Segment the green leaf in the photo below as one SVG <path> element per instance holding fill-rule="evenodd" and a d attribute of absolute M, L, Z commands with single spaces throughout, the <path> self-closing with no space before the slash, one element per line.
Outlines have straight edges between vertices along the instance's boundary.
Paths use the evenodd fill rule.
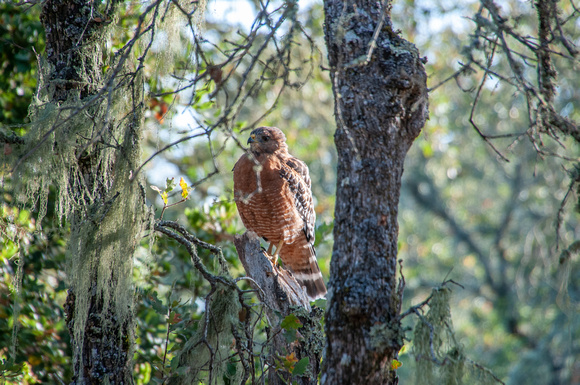
<path fill-rule="evenodd" d="M 399 361 L 395 359 L 393 359 L 391 363 L 391 370 L 396 370 L 402 366 L 402 363 Z"/>
<path fill-rule="evenodd" d="M 303 375 L 306 371 L 308 367 L 309 363 L 309 357 L 304 357 L 297 363 L 296 363 L 292 372 L 292 375 Z"/>
<path fill-rule="evenodd" d="M 289 315 L 285 317 L 280 326 L 285 329 L 288 330 L 296 330 L 301 327 L 302 327 L 302 324 L 296 315 L 292 314 L 289 314 Z"/>
<path fill-rule="evenodd" d="M 196 109 L 199 110 L 205 110 L 211 108 L 214 104 L 214 102 L 212 101 L 206 101 L 208 102 L 201 103 L 196 106 Z"/>
<path fill-rule="evenodd" d="M 177 369 L 179 365 L 179 360 L 180 356 L 176 356 L 172 358 L 171 363 L 171 368 L 173 371 L 177 370 Z"/>
<path fill-rule="evenodd" d="M 167 308 L 158 297 L 158 294 L 155 290 L 153 293 L 148 295 L 148 297 L 155 312 L 161 315 L 166 315 L 167 313 Z"/>
<path fill-rule="evenodd" d="M 176 186 L 175 178 L 173 177 L 171 178 L 167 178 L 166 181 L 166 185 L 165 192 L 171 192 Z"/>
<path fill-rule="evenodd" d="M 298 334 L 297 330 L 283 330 L 283 332 L 282 333 L 287 343 L 289 344 L 293 342 L 298 340 Z"/>

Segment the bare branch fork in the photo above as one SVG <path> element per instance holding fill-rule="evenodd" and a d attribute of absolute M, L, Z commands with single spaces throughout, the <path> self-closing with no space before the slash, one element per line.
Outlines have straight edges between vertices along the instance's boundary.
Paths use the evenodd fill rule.
<path fill-rule="evenodd" d="M 270 326 L 267 330 L 269 335 L 268 342 L 271 346 L 268 362 L 270 370 L 269 376 L 271 384 L 281 384 L 292 379 L 299 384 L 315 384 L 319 370 L 322 351 L 322 333 L 320 333 L 322 312 L 319 308 L 312 309 L 305 292 L 299 285 L 291 273 L 281 268 L 275 267 L 260 246 L 259 241 L 254 233 L 246 233 L 241 236 L 236 236 L 234 242 L 240 258 L 248 276 L 234 279 L 229 276 L 227 264 L 219 247 L 202 241 L 187 231 L 185 227 L 176 222 L 161 220 L 154 223 L 154 229 L 185 246 L 195 267 L 211 285 L 211 290 L 205 298 L 206 312 L 203 337 L 189 346 L 205 345 L 210 353 L 210 366 L 215 364 L 215 350 L 211 345 L 207 337 L 207 331 L 210 321 L 212 296 L 219 295 L 216 290 L 219 284 L 229 287 L 237 291 L 240 304 L 244 313 L 252 311 L 243 294 L 256 291 L 266 310 L 267 320 Z M 232 331 L 236 341 L 236 349 L 244 369 L 243 379 L 255 376 L 254 370 L 253 335 L 257 320 L 253 324 L 249 317 L 240 317 L 243 327 Z M 308 370 L 300 376 L 296 376 L 276 370 L 276 361 L 293 353 L 297 359 L 308 358 Z M 296 314 L 303 325 L 298 331 L 304 338 L 298 341 L 287 342 L 280 324 L 289 314 Z M 215 275 L 208 270 L 197 254 L 197 247 L 207 249 L 218 258 L 223 275 Z M 236 285 L 241 280 L 248 280 L 255 290 L 243 290 Z M 238 334 L 244 329 L 245 335 Z"/>
<path fill-rule="evenodd" d="M 199 246 L 208 250 L 217 256 L 219 264 L 227 273 L 227 263 L 224 258 L 220 248 L 200 240 L 191 234 L 181 225 L 176 222 L 170 221 L 157 221 L 154 226 L 155 230 L 175 240 L 187 248 L 195 267 L 212 286 L 218 282 L 227 286 L 238 288 L 234 280 L 221 276 L 217 276 L 211 273 L 203 264 L 197 253 L 195 246 Z"/>
<path fill-rule="evenodd" d="M 578 62 L 578 50 L 566 36 L 562 29 L 565 24 L 577 19 L 580 14 L 580 10 L 572 4 L 572 10 L 565 16 L 557 11 L 556 2 L 546 1 L 530 2 L 537 12 L 538 29 L 534 36 L 521 34 L 517 27 L 517 22 L 502 14 L 501 9 L 494 0 L 480 0 L 479 8 L 473 17 L 469 19 L 476 25 L 466 49 L 467 62 L 450 76 L 432 87 L 430 92 L 454 78 L 458 82 L 460 76 L 467 74 L 475 69 L 483 71 L 472 105 L 469 122 L 474 130 L 497 155 L 501 160 L 508 161 L 507 157 L 494 146 L 493 139 L 514 138 L 514 142 L 507 149 L 526 135 L 539 155 L 565 157 L 555 153 L 541 140 L 544 134 L 561 147 L 566 146 L 560 139 L 560 135 L 573 138 L 576 142 L 580 142 L 580 130 L 576 122 L 558 112 L 555 103 L 558 84 L 557 80 L 558 72 L 553 58 L 557 57 L 567 60 L 573 65 Z M 492 77 L 520 92 L 524 96 L 528 118 L 528 123 L 525 132 L 488 134 L 473 120 L 482 95 L 482 89 L 487 79 Z M 475 53 L 482 53 L 483 59 L 477 59 Z M 503 70 L 499 63 L 507 64 Z M 503 60 L 494 60 L 501 55 Z M 537 74 L 534 79 L 532 72 Z"/>
<path fill-rule="evenodd" d="M 302 68 L 293 66 L 289 53 L 292 49 L 293 36 L 298 33 L 303 34 L 310 43 L 312 53 L 315 49 L 315 43 L 296 20 L 296 4 L 290 2 L 271 11 L 267 10 L 269 2 L 261 3 L 262 10 L 257 16 L 248 35 L 240 35 L 243 41 L 239 43 L 226 40 L 229 49 L 225 50 L 194 33 L 195 58 L 192 62 L 199 63 L 193 78 L 188 80 L 181 76 L 173 75 L 174 78 L 188 82 L 188 83 L 169 92 L 152 92 L 151 96 L 159 97 L 170 95 L 178 95 L 181 91 L 192 88 L 193 92 L 189 104 L 194 105 L 193 98 L 197 91 L 197 86 L 202 80 L 207 79 L 206 85 L 211 79 L 215 84 L 216 88 L 208 98 L 212 101 L 220 90 L 224 95 L 223 111 L 217 119 L 210 124 L 198 124 L 205 129 L 203 133 L 186 136 L 164 146 L 149 157 L 133 174 L 133 178 L 141 171 L 144 166 L 160 154 L 181 143 L 200 136 L 212 134 L 216 128 L 222 128 L 226 136 L 235 138 L 232 125 L 249 98 L 265 83 L 277 81 L 281 81 L 281 86 L 276 91 L 276 96 L 270 106 L 252 123 L 248 127 L 253 127 L 275 109 L 286 87 L 297 88 L 312 76 L 314 66 L 312 57 L 300 62 L 300 66 L 311 64 L 303 80 L 294 83 L 289 76 Z M 206 43 L 224 57 L 215 65 L 206 56 L 202 47 Z M 235 93 L 231 95 L 221 86 L 229 81 L 238 81 Z M 278 41 L 277 34 L 283 26 L 290 24 L 281 46 Z M 193 28 L 192 16 L 180 8 L 189 21 L 188 25 Z M 240 66 L 245 68 L 238 79 L 233 79 Z M 273 46 L 275 53 L 270 57 L 267 48 Z M 259 33 L 263 29 L 269 29 L 264 37 Z M 270 24 L 276 15 L 276 23 Z M 226 71 L 226 65 L 232 67 Z M 257 46 L 255 50 L 250 50 L 255 45 Z"/>
<path fill-rule="evenodd" d="M 180 366 L 187 365 L 188 353 L 200 345 L 204 345 L 209 353 L 209 360 L 203 366 L 207 368 L 209 384 L 213 383 L 214 370 L 217 358 L 216 347 L 212 346 L 211 342 L 208 336 L 208 332 L 211 327 L 210 321 L 219 315 L 214 314 L 213 305 L 214 300 L 219 296 L 219 284 L 236 291 L 240 307 L 247 313 L 253 310 L 244 295 L 255 290 L 243 290 L 236 285 L 237 280 L 232 279 L 229 275 L 227 264 L 223 256 L 221 248 L 203 241 L 188 232 L 185 227 L 176 222 L 170 221 L 157 221 L 154 225 L 154 229 L 185 246 L 195 267 L 210 285 L 210 291 L 205 297 L 205 315 L 202 322 L 202 332 L 197 339 L 186 342 L 182 350 L 183 355 L 180 359 Z M 252 350 L 253 342 L 252 336 L 239 337 L 236 325 L 232 323 L 231 328 L 236 340 L 236 353 L 243 367 L 242 379 L 248 379 L 253 373 L 253 354 Z M 221 275 L 212 274 L 205 266 L 197 253 L 197 246 L 208 250 L 217 257 Z M 247 316 L 244 320 L 240 319 L 241 328 L 245 330 L 251 330 L 251 317 Z M 169 383 L 183 383 L 188 380 L 172 377 Z"/>
<path fill-rule="evenodd" d="M 554 104 L 557 87 L 557 71 L 551 58 L 555 55 L 574 63 L 578 63 L 578 51 L 570 43 L 562 32 L 562 26 L 571 20 L 576 20 L 580 12 L 575 6 L 572 12 L 564 19 L 556 10 L 556 3 L 545 1 L 538 1 L 533 4 L 537 11 L 538 25 L 537 36 L 533 38 L 522 34 L 510 23 L 510 19 L 501 14 L 501 8 L 492 0 L 481 0 L 481 5 L 473 21 L 476 23 L 476 30 L 473 36 L 470 50 L 478 50 L 483 52 L 487 58 L 487 64 L 479 63 L 471 57 L 471 61 L 485 71 L 485 75 L 492 74 L 501 81 L 510 84 L 523 94 L 527 104 L 529 124 L 527 135 L 540 155 L 545 154 L 545 147 L 539 135 L 545 134 L 561 145 L 557 133 L 572 137 L 576 142 L 580 141 L 580 132 L 577 123 L 557 113 Z M 497 54 L 503 54 L 508 65 L 507 74 L 503 76 L 491 70 L 493 57 Z M 530 78 L 524 69 L 536 66 L 536 79 Z M 568 54 L 551 47 L 559 44 L 564 47 Z M 480 37 L 487 44 L 480 49 Z M 480 88 L 487 77 L 483 76 Z M 485 47 L 491 49 L 485 53 Z M 531 52 L 526 56 L 525 51 Z M 483 11 L 489 13 L 484 16 Z M 477 104 L 477 97 L 473 107 Z"/>

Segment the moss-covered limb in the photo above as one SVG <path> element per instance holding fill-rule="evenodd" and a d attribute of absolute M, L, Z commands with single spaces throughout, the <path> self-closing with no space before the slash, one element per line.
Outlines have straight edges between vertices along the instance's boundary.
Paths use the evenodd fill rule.
<path fill-rule="evenodd" d="M 73 214 L 69 247 L 71 289 L 70 293 L 74 294 L 73 341 L 80 354 L 75 357 L 75 383 L 102 383 L 106 378 L 111 383 L 129 383 L 132 377 L 131 361 L 133 345 L 133 287 L 132 280 L 133 256 L 147 217 L 142 183 L 137 180 L 128 182 L 131 171 L 138 163 L 140 158 L 141 126 L 142 114 L 135 105 L 131 120 L 119 125 L 124 130 L 119 133 L 122 139 L 116 155 L 109 168 L 108 177 L 101 181 L 96 180 L 94 200 L 81 211 Z M 142 84 L 137 80 L 134 85 L 135 90 L 129 90 L 137 100 L 135 104 L 142 98 Z M 91 173 L 92 167 L 89 160 L 85 160 L 85 176 L 96 178 Z"/>
<path fill-rule="evenodd" d="M 126 324 L 119 328 L 103 327 L 102 301 L 91 301 L 87 319 L 84 323 L 85 327 L 83 334 L 84 339 L 82 356 L 82 360 L 77 361 L 73 383 L 99 384 L 106 380 L 112 383 L 124 383 L 129 380 L 126 375 L 126 369 L 124 365 L 118 365 L 119 360 L 123 363 L 128 362 L 128 356 L 130 352 L 129 337 L 131 333 Z M 70 288 L 64 307 L 67 316 L 66 323 L 72 337 L 75 332 L 75 308 L 76 298 L 74 291 Z M 114 314 L 110 313 L 104 317 L 114 317 Z M 82 375 L 79 375 L 79 370 L 82 370 Z M 100 352 L 105 354 L 96 355 Z M 124 342 L 119 344 L 119 340 Z M 80 365 L 81 361 L 84 365 Z"/>
<path fill-rule="evenodd" d="M 51 80 L 51 99 L 57 101 L 66 101 L 74 95 L 78 98 L 83 98 L 95 94 L 102 84 L 102 55 L 95 54 L 89 55 L 84 52 L 87 48 L 100 51 L 100 39 L 106 31 L 102 24 L 96 21 L 104 17 L 98 13 L 98 8 L 92 1 L 82 0 L 51 0 L 44 3 L 41 15 L 41 21 L 45 27 L 46 37 L 46 58 L 52 66 Z"/>
<path fill-rule="evenodd" d="M 187 231 L 184 227 L 173 221 L 157 221 L 154 226 L 155 230 L 175 240 L 185 246 L 190 256 L 195 267 L 210 284 L 215 284 L 220 283 L 224 285 L 237 288 L 235 281 L 231 279 L 226 263 L 220 248 L 202 241 L 197 238 Z M 203 247 L 211 251 L 217 256 L 220 263 L 220 275 L 213 275 L 203 264 L 197 253 L 196 246 Z M 172 231 L 172 229 L 177 231 Z"/>
<path fill-rule="evenodd" d="M 205 300 L 205 312 L 201 321 L 202 326 L 198 332 L 186 342 L 172 362 L 173 372 L 167 383 L 175 385 L 180 384 L 187 385 L 200 382 L 210 385 L 223 383 L 223 378 L 229 373 L 233 372 L 229 379 L 233 383 L 242 383 L 240 378 L 249 378 L 248 364 L 241 369 L 238 360 L 232 360 L 232 356 L 242 356 L 236 352 L 231 352 L 232 335 L 242 336 L 242 324 L 239 320 L 240 304 L 238 300 L 236 288 L 217 283 L 212 286 Z M 236 370 L 228 370 L 229 365 L 234 365 Z M 243 343 L 243 338 L 239 343 Z"/>
<path fill-rule="evenodd" d="M 140 149 L 143 114 L 143 82 L 138 72 L 119 78 L 127 70 L 119 62 L 110 74 L 102 72 L 104 65 L 114 65 L 115 57 L 103 55 L 104 39 L 110 32 L 110 23 L 102 22 L 107 18 L 100 14 L 101 6 L 93 1 L 73 0 L 48 0 L 42 4 L 41 20 L 47 35 L 46 56 L 41 62 L 39 88 L 30 110 L 31 125 L 24 139 L 29 146 L 14 154 L 13 179 L 17 181 L 16 188 L 20 202 L 39 202 L 39 225 L 46 210 L 48 186 L 55 185 L 57 192 L 57 216 L 71 222 L 71 234 L 67 254 L 67 271 L 70 288 L 66 304 L 67 322 L 72 338 L 74 384 L 93 384 L 106 382 L 118 384 L 132 382 L 133 316 L 132 258 L 147 218 L 142 182 L 138 180 L 129 181 L 131 171 L 137 167 L 141 156 Z M 105 10 L 113 15 L 114 6 Z"/>

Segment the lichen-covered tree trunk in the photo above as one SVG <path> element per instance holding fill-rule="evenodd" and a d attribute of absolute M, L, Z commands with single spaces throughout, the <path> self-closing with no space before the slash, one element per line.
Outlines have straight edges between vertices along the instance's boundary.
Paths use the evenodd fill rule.
<path fill-rule="evenodd" d="M 326 318 L 327 349 L 322 378 L 322 384 L 397 384 L 397 376 L 389 367 L 403 344 L 399 316 L 403 285 L 397 285 L 397 241 L 398 233 L 397 214 L 404 160 L 407 152 L 423 126 L 428 114 L 426 75 L 417 49 L 393 31 L 390 18 L 390 1 L 384 1 L 385 10 L 378 1 L 325 0 L 325 35 L 335 98 L 335 111 L 337 126 L 335 141 L 338 153 L 337 192 L 335 212 L 334 241 Z"/>
<path fill-rule="evenodd" d="M 116 2 L 103 5 L 90 0 L 47 0 L 42 5 L 41 19 L 46 32 L 46 50 L 39 87 L 39 100 L 33 103 L 31 116 L 33 129 L 25 139 L 29 145 L 19 160 L 22 177 L 40 174 L 40 184 L 54 184 L 57 191 L 59 214 L 71 222 L 71 237 L 68 247 L 68 275 L 70 288 L 65 307 L 72 343 L 74 384 L 132 384 L 133 305 L 132 260 L 145 217 L 144 192 L 141 183 L 131 173 L 138 168 L 140 157 L 140 133 L 142 129 L 142 83 L 139 75 L 125 76 L 122 83 L 116 80 L 125 69 L 121 64 L 105 73 L 104 68 L 113 66 L 112 55 L 103 55 L 101 50 L 104 46 Z M 39 187 L 42 194 L 46 187 Z"/>

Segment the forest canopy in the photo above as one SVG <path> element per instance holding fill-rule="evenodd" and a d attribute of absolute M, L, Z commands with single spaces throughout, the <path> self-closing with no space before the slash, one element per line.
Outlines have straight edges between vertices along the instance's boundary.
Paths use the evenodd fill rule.
<path fill-rule="evenodd" d="M 51 50 L 42 1 L 0 3 L 0 379 L 7 383 L 72 383 L 82 354 L 71 348 L 86 325 L 70 319 L 82 302 L 70 294 L 71 280 L 87 283 L 71 287 L 78 292 L 91 291 L 89 262 L 70 256 L 80 250 L 93 250 L 110 233 L 129 242 L 105 255 L 134 255 L 121 269 L 124 275 L 105 279 L 103 272 L 120 261 L 99 261 L 97 287 L 115 286 L 109 293 L 120 315 L 133 319 L 134 331 L 118 330 L 130 336 L 130 370 L 136 384 L 160 383 L 181 373 L 180 351 L 199 335 L 223 349 L 218 379 L 203 373 L 200 382 L 231 383 L 258 381 L 266 365 L 260 352 L 267 346 L 267 325 L 259 299 L 247 280 L 236 281 L 238 292 L 214 277 L 245 278 L 233 237 L 245 231 L 235 208 L 231 169 L 244 150 L 251 128 L 274 125 L 285 132 L 290 152 L 309 165 L 317 218 L 315 247 L 324 279 L 329 280 L 336 198 L 338 157 L 333 136 L 337 127 L 332 72 L 324 37 L 324 4 L 312 1 L 122 2 L 113 15 L 111 3 L 101 4 L 90 17 L 89 48 L 78 67 L 99 69 L 78 81 L 92 87 L 50 84 Z M 580 81 L 577 71 L 580 36 L 580 10 L 574 2 L 412 1 L 389 1 L 393 36 L 401 36 L 416 46 L 427 74 L 430 118 L 405 158 L 397 221 L 399 274 L 405 285 L 401 306 L 403 345 L 394 363 L 400 383 L 439 383 L 450 376 L 460 383 L 580 384 L 580 330 L 579 207 L 580 165 L 578 161 Z M 154 230 L 160 219 L 177 222 L 198 240 L 195 260 L 182 244 Z M 92 212 L 99 192 L 143 178 L 121 197 L 122 207 L 135 207 L 135 217 L 122 218 L 116 194 Z M 254 351 L 236 361 L 227 354 L 243 350 L 222 333 L 250 333 Z M 207 308 L 228 313 L 213 341 L 203 327 Z M 111 216 L 118 219 L 95 231 L 93 249 L 82 238 L 93 229 L 83 215 L 95 223 Z M 289 355 L 279 359 L 279 368 L 300 374 L 302 362 Z M 247 314 L 255 314 L 252 332 L 237 327 Z M 295 338 L 299 318 L 286 320 L 288 339 Z M 420 319 L 436 324 L 438 316 L 447 323 L 433 334 Z M 245 297 L 235 308 L 222 298 Z M 84 178 L 86 169 L 97 170 L 94 180 Z M 140 134 L 130 130 L 139 120 L 144 122 Z M 68 200 L 62 190 L 82 192 Z M 105 24 L 107 32 L 91 34 Z M 128 163 L 119 167 L 120 152 Z M 325 310 L 325 299 L 314 304 Z"/>

